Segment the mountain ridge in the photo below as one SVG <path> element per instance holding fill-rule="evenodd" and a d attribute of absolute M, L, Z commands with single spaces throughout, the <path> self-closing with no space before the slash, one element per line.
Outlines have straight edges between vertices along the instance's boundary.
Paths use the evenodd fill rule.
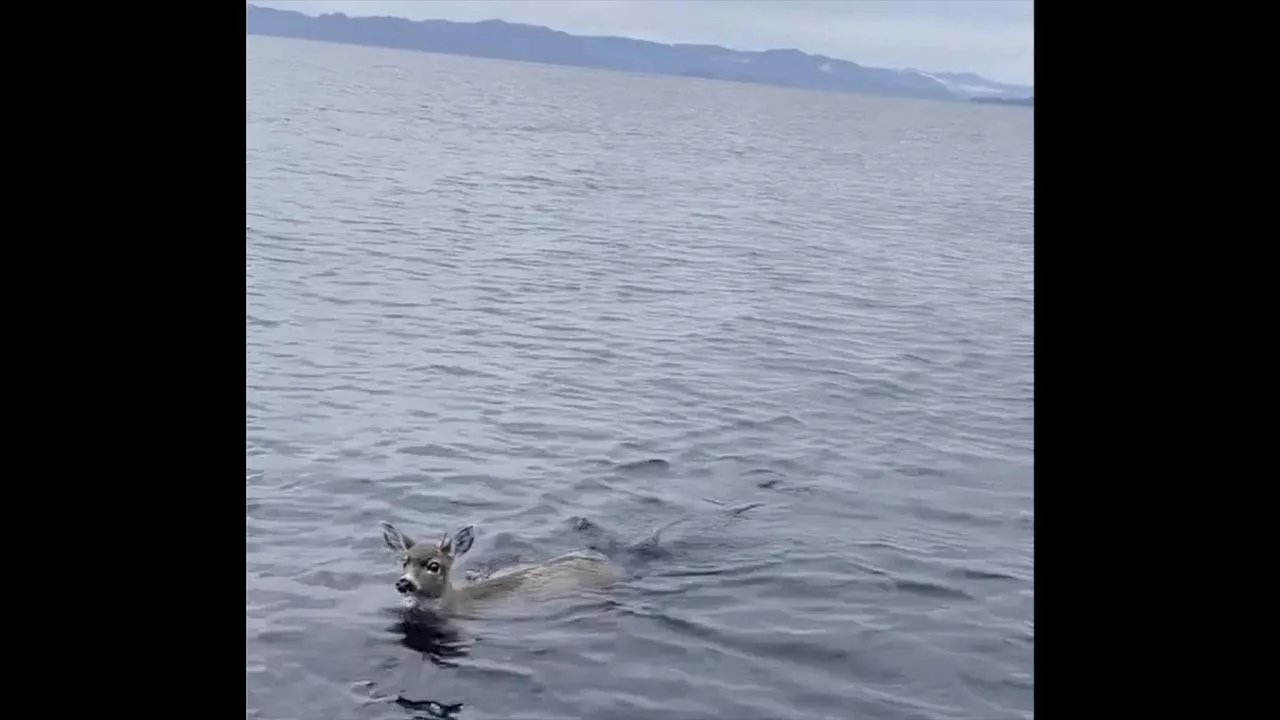
<path fill-rule="evenodd" d="M 1005 98 L 981 97 L 973 98 L 969 101 L 976 103 L 1005 105 L 1031 107 L 1034 107 L 1034 95 L 1027 97 Z"/>
<path fill-rule="evenodd" d="M 246 4 L 246 34 L 314 40 L 368 46 L 661 75 L 693 77 L 829 91 L 940 100 L 963 101 L 978 97 L 1003 98 L 1032 94 L 1032 88 L 998 83 L 970 73 L 939 73 L 866 67 L 853 62 L 791 49 L 740 51 L 708 44 L 668 44 L 623 37 L 575 35 L 547 27 L 494 20 L 459 22 L 444 20 L 414 21 L 397 17 L 324 14 L 317 17 L 290 10 L 281 10 Z"/>

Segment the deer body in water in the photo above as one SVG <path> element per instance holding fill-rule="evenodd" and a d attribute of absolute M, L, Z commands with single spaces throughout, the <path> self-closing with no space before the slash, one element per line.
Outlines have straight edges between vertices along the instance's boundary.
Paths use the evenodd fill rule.
<path fill-rule="evenodd" d="M 401 556 L 404 572 L 395 583 L 396 590 L 408 599 L 412 607 L 434 610 L 449 614 L 463 613 L 480 603 L 502 599 L 541 600 L 563 596 L 578 590 L 607 588 L 618 580 L 618 573 L 606 556 L 595 550 L 579 550 L 554 557 L 541 563 L 504 569 L 481 581 L 471 584 L 453 585 L 452 572 L 458 559 L 470 549 L 474 540 L 474 526 L 467 525 L 450 538 L 446 533 L 437 543 L 418 543 L 385 521 L 382 525 L 384 539 L 389 547 Z"/>

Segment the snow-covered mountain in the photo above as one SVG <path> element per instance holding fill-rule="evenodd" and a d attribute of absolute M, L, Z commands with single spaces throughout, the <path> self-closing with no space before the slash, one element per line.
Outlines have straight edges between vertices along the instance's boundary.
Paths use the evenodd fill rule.
<path fill-rule="evenodd" d="M 973 73 L 928 72 L 914 69 L 908 69 L 903 72 L 919 75 L 939 82 L 955 95 L 968 99 L 984 97 L 993 98 L 1022 98 L 1034 96 L 1034 87 L 996 82 Z"/>

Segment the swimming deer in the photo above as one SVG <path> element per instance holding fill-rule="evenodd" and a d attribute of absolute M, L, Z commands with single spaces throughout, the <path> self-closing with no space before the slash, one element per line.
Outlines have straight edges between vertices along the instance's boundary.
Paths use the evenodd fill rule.
<path fill-rule="evenodd" d="M 403 574 L 395 583 L 396 590 L 408 600 L 411 606 L 452 614 L 463 612 L 482 602 L 508 598 L 540 600 L 562 596 L 578 590 L 607 588 L 619 579 L 618 573 L 606 556 L 596 550 L 584 549 L 556 556 L 541 563 L 504 569 L 479 582 L 457 586 L 452 583 L 451 575 L 457 561 L 472 547 L 476 528 L 471 525 L 461 528 L 451 538 L 446 532 L 437 543 L 417 543 L 389 523 L 381 522 L 386 545 L 402 557 Z"/>

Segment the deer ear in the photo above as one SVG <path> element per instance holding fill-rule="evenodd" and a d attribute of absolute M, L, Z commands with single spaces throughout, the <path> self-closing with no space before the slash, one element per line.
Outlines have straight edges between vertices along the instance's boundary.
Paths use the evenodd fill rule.
<path fill-rule="evenodd" d="M 455 557 L 463 555 L 472 547 L 474 540 L 474 526 L 468 525 L 457 532 L 451 542 L 451 554 Z"/>
<path fill-rule="evenodd" d="M 402 533 L 392 525 L 386 522 L 381 523 L 384 541 L 394 551 L 401 553 L 406 553 L 415 544 L 413 540 Z"/>

